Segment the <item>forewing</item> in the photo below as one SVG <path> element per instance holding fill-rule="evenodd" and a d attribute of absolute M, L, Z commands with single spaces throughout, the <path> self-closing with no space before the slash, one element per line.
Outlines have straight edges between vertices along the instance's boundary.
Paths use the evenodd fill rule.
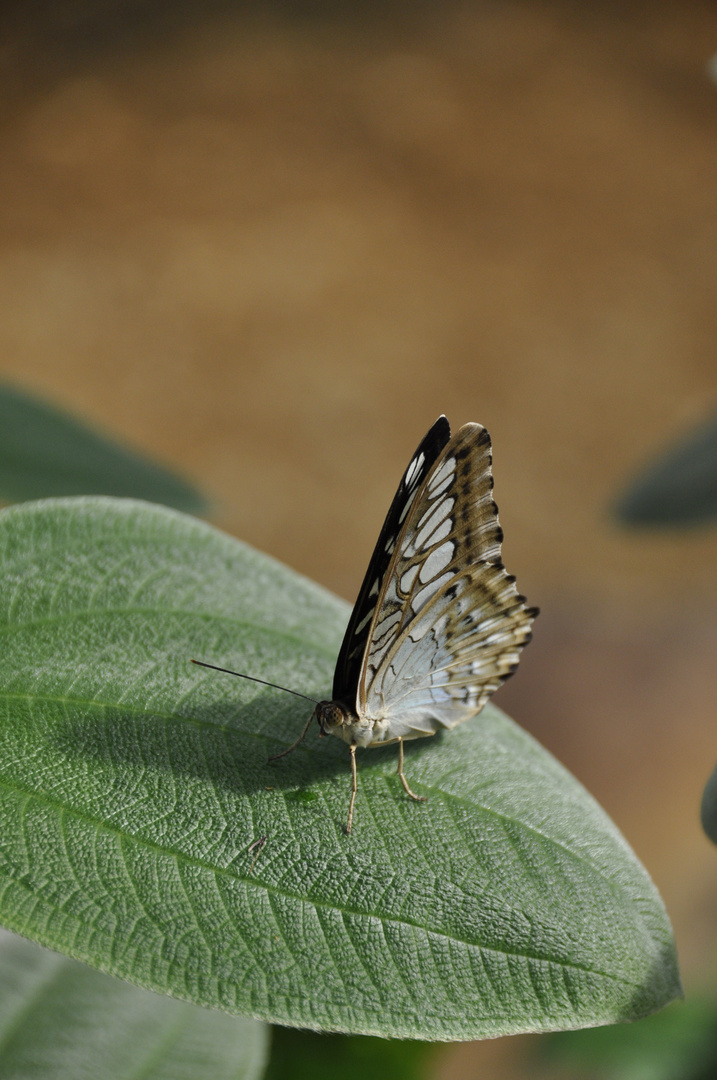
<path fill-rule="evenodd" d="M 517 666 L 521 649 L 530 639 L 530 626 L 538 610 L 527 607 L 501 560 L 502 533 L 493 494 L 491 442 L 487 432 L 478 424 L 463 426 L 436 460 L 415 497 L 401 531 L 379 595 L 360 676 L 356 706 L 359 714 L 390 722 L 376 729 L 384 731 L 387 741 L 430 734 L 442 726 L 449 728 L 475 714 Z"/>
<path fill-rule="evenodd" d="M 450 438 L 450 426 L 445 416 L 441 416 L 430 429 L 415 452 L 401 480 L 383 525 L 349 621 L 336 664 L 332 698 L 343 702 L 353 710 L 355 708 L 358 682 L 370 627 L 386 572 L 391 562 L 397 538 L 406 521 L 415 498 L 431 468 Z"/>

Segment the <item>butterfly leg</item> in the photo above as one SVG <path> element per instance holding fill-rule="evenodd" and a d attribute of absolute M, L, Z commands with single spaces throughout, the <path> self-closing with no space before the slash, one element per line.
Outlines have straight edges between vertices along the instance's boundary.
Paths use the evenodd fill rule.
<path fill-rule="evenodd" d="M 349 747 L 351 755 L 352 781 L 352 787 L 346 831 L 347 835 L 351 832 L 355 801 L 357 790 L 356 746 L 352 744 Z"/>
<path fill-rule="evenodd" d="M 303 740 L 307 733 L 315 714 L 312 714 L 305 726 L 299 738 L 286 749 L 278 754 L 270 756 L 268 760 L 271 762 L 279 759 L 285 756 L 295 749 Z"/>
<path fill-rule="evenodd" d="M 404 755 L 403 738 L 398 738 L 399 750 L 398 774 L 401 780 L 402 785 L 406 793 L 415 801 L 427 801 L 426 797 L 417 795 L 413 792 L 408 783 L 404 773 Z"/>

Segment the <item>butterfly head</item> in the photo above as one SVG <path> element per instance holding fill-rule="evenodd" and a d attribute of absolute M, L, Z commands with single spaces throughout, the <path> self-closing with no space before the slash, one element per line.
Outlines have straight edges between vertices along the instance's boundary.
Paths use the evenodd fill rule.
<path fill-rule="evenodd" d="M 340 703 L 333 701 L 320 701 L 316 707 L 315 714 L 322 734 L 336 734 L 341 727 L 346 724 L 349 718 L 346 710 Z"/>

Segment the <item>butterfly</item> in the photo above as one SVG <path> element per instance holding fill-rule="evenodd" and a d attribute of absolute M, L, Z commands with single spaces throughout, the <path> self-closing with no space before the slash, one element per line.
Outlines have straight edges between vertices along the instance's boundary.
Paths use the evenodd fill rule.
<path fill-rule="evenodd" d="M 315 718 L 321 733 L 342 738 L 350 749 L 352 783 L 346 832 L 351 833 L 357 790 L 356 749 L 398 743 L 398 775 L 406 794 L 416 801 L 426 800 L 412 791 L 404 772 L 404 742 L 452 728 L 477 714 L 500 685 L 515 671 L 539 609 L 527 605 L 501 560 L 502 531 L 493 494 L 491 437 L 482 425 L 468 422 L 452 436 L 446 416 L 440 416 L 422 440 L 403 475 L 383 525 L 346 630 L 336 663 L 331 700 L 319 701 L 297 741 L 270 761 L 283 757 L 299 745 Z"/>

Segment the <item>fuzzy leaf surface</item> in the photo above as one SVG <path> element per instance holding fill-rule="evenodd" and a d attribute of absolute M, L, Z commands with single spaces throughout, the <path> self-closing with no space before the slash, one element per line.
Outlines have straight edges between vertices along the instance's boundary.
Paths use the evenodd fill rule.
<path fill-rule="evenodd" d="M 90 498 L 25 504 L 0 513 L 0 710 L 0 921 L 24 935 L 144 987 L 240 1014 L 313 1029 L 428 1039 L 462 1039 L 608 1023 L 648 1015 L 681 992 L 671 929 L 656 889 L 621 835 L 585 790 L 538 744 L 493 706 L 456 730 L 406 746 L 406 775 L 425 803 L 408 800 L 396 775 L 396 747 L 361 752 L 354 831 L 344 835 L 350 784 L 348 748 L 337 739 L 318 739 L 314 728 L 294 754 L 271 764 L 266 760 L 296 738 L 313 707 L 285 693 L 195 667 L 190 656 L 268 679 L 319 699 L 327 695 L 348 610 L 346 605 L 295 573 L 200 522 L 146 503 Z"/>

